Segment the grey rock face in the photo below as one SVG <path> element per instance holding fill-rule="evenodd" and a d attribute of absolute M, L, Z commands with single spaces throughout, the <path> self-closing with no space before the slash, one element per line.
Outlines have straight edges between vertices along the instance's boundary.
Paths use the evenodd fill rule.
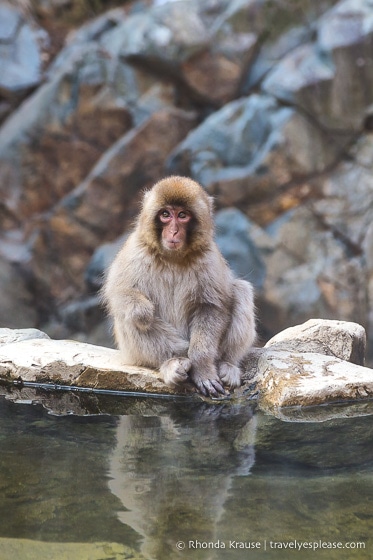
<path fill-rule="evenodd" d="M 339 147 L 329 139 L 309 121 L 289 108 L 280 106 L 273 97 L 253 94 L 249 97 L 233 101 L 211 115 L 197 128 L 191 132 L 170 157 L 168 168 L 170 172 L 180 172 L 186 175 L 190 175 L 200 182 L 216 197 L 219 204 L 226 205 L 236 204 L 246 209 L 252 204 L 276 194 L 281 186 L 304 179 L 309 174 L 315 171 L 322 171 L 336 159 Z"/>
<path fill-rule="evenodd" d="M 218 212 L 215 219 L 215 223 L 217 231 L 216 241 L 220 250 L 237 277 L 245 279 L 249 281 L 257 288 L 262 289 L 265 276 L 265 266 L 258 249 L 250 236 L 250 225 L 249 221 L 243 213 L 236 209 L 232 208 L 228 208 Z"/>
<path fill-rule="evenodd" d="M 30 90 L 40 84 L 43 76 L 42 48 L 47 46 L 48 36 L 46 32 L 32 23 L 27 21 L 21 13 L 8 4 L 0 3 L 0 120 L 9 113 Z"/>
<path fill-rule="evenodd" d="M 97 323 L 92 331 L 72 331 L 74 325 L 87 330 L 91 311 L 98 322 L 98 307 L 90 299 L 99 286 L 104 264 L 95 269 L 92 257 L 102 244 L 110 243 L 127 233 L 137 212 L 140 191 L 169 173 L 189 175 L 201 182 L 216 201 L 219 246 L 237 274 L 252 280 L 256 287 L 258 315 L 266 339 L 280 330 L 313 317 L 358 322 L 373 333 L 372 122 L 372 4 L 370 0 L 259 2 L 255 0 L 185 0 L 174 2 L 141 2 L 112 9 L 67 34 L 64 47 L 55 54 L 55 34 L 48 36 L 32 19 L 32 12 L 17 9 L 23 2 L 0 2 L 0 251 L 3 273 L 0 277 L 0 319 L 5 326 L 54 325 L 52 332 L 96 342 L 106 325 Z M 42 21 L 58 24 L 59 2 L 33 2 Z"/>
<path fill-rule="evenodd" d="M 316 42 L 300 46 L 283 59 L 268 76 L 264 83 L 264 90 L 287 102 L 295 103 L 313 115 L 322 124 L 333 129 L 356 131 L 360 129 L 364 120 L 366 108 L 373 102 L 371 62 L 371 46 L 373 38 L 373 27 L 371 15 L 372 6 L 369 0 L 344 0 L 324 14 L 318 22 Z"/>
<path fill-rule="evenodd" d="M 281 325 L 280 329 L 288 327 L 291 323 L 304 321 L 314 313 L 320 317 L 354 321 L 357 317 L 361 323 L 365 324 L 366 312 L 364 262 L 360 255 L 351 255 L 349 247 L 329 230 L 322 227 L 319 218 L 312 212 L 312 208 L 299 207 L 273 223 L 267 231 L 273 238 L 275 246 L 263 255 L 267 271 L 265 286 L 265 299 L 269 306 L 262 320 L 269 325 L 271 320 Z M 289 323 L 289 311 L 292 318 Z"/>
<path fill-rule="evenodd" d="M 31 327 L 37 323 L 37 315 L 35 307 L 33 305 L 32 295 L 25 280 L 17 270 L 16 266 L 4 259 L 0 258 L 0 327 L 16 328 L 21 324 L 25 327 Z"/>

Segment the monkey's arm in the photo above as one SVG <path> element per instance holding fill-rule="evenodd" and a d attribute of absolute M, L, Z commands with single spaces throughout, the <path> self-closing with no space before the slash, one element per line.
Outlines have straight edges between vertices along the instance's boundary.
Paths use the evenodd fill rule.
<path fill-rule="evenodd" d="M 116 292 L 109 302 L 111 312 L 114 318 L 114 327 L 115 335 L 119 348 L 129 363 L 159 368 L 163 362 L 175 356 L 187 356 L 189 342 L 181 337 L 175 328 L 166 322 L 157 315 L 154 303 L 139 290 L 126 288 L 120 292 Z"/>
<path fill-rule="evenodd" d="M 218 375 L 215 363 L 218 355 L 219 346 L 223 334 L 227 324 L 227 320 L 221 309 L 214 305 L 210 304 L 201 304 L 195 311 L 191 325 L 191 330 L 188 356 L 192 363 L 191 378 L 201 393 L 206 396 L 210 395 L 216 397 L 225 392 Z"/>
<path fill-rule="evenodd" d="M 117 315 L 121 314 L 125 320 L 131 322 L 135 328 L 142 332 L 148 332 L 155 320 L 155 304 L 137 289 L 127 289 L 117 295 L 117 302 L 112 301 L 112 306 L 115 307 L 114 314 Z M 118 306 L 114 304 L 118 302 Z"/>

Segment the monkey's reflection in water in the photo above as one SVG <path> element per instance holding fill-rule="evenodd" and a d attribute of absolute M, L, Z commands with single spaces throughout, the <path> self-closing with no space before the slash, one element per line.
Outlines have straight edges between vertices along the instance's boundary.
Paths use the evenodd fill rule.
<path fill-rule="evenodd" d="M 179 416 L 176 409 L 164 416 L 122 416 L 117 431 L 117 445 L 112 454 L 110 465 L 110 489 L 122 502 L 125 510 L 118 514 L 121 521 L 130 526 L 144 538 L 142 552 L 148 558 L 154 560 L 178 557 L 176 542 L 194 540 L 210 542 L 219 539 L 219 523 L 224 513 L 224 505 L 229 493 L 232 477 L 248 475 L 254 463 L 254 445 L 257 420 L 248 406 L 220 405 L 215 406 L 202 404 L 187 410 L 183 407 Z M 213 550 L 194 550 L 193 558 L 213 558 Z M 180 556 L 189 555 L 186 549 Z"/>

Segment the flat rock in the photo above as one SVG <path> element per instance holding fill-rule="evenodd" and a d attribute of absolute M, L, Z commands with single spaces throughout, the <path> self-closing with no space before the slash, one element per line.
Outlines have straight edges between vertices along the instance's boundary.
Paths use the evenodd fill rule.
<path fill-rule="evenodd" d="M 141 393 L 176 394 L 173 390 L 165 386 L 154 371 L 146 368 L 123 365 L 120 358 L 120 353 L 116 350 L 70 340 L 54 340 L 38 337 L 11 342 L 0 347 L 0 378 L 4 380 L 40 383 L 104 390 L 120 391 Z"/>
<path fill-rule="evenodd" d="M 258 362 L 259 377 L 258 386 L 261 397 L 261 404 L 264 408 L 273 409 L 291 406 L 308 406 L 332 402 L 361 400 L 373 397 L 373 370 L 330 356 L 313 353 L 300 353 L 268 349 L 263 353 Z"/>
<path fill-rule="evenodd" d="M 363 326 L 353 323 L 315 319 L 284 331 L 269 341 L 264 348 L 254 348 L 245 360 L 242 386 L 233 392 L 233 399 L 246 399 L 258 396 L 261 407 L 275 414 L 287 407 L 303 407 L 336 402 L 361 402 L 373 398 L 373 370 L 358 364 L 364 362 L 365 332 Z M 24 329 L 20 330 L 0 329 L 0 380 L 12 383 L 48 384 L 53 387 L 69 386 L 84 390 L 96 390 L 155 395 L 197 395 L 194 385 L 186 384 L 176 390 L 166 386 L 159 377 L 158 372 L 147 368 L 130 366 L 123 364 L 120 353 L 116 350 L 70 340 L 52 340 L 36 329 Z"/>
<path fill-rule="evenodd" d="M 360 324 L 345 321 L 329 320 L 311 319 L 301 325 L 294 326 L 280 332 L 268 341 L 265 347 L 274 350 L 284 350 L 298 352 L 313 352 L 337 357 L 359 365 L 364 365 L 366 345 L 366 337 L 365 330 Z"/>
<path fill-rule="evenodd" d="M 23 340 L 38 339 L 49 339 L 49 336 L 45 333 L 37 329 L 32 328 L 20 329 L 0 328 L 0 346 L 16 342 Z"/>

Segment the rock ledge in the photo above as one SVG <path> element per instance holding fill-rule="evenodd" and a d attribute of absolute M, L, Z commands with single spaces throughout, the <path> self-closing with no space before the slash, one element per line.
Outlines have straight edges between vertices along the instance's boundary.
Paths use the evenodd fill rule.
<path fill-rule="evenodd" d="M 262 348 L 255 348 L 246 359 L 242 386 L 232 394 L 236 398 L 248 398 L 258 395 L 261 407 L 271 410 L 289 406 L 305 406 L 335 402 L 368 399 L 373 397 L 373 370 L 364 366 L 366 338 L 364 328 L 356 323 L 313 319 L 301 325 L 289 328 L 275 336 Z M 139 394 L 176 395 L 197 395 L 193 385 L 186 385 L 179 389 L 171 389 L 163 383 L 155 370 L 125 365 L 121 362 L 120 353 L 115 350 L 69 340 L 52 340 L 44 333 L 35 329 L 0 329 L 0 381 L 11 383 L 49 384 L 53 386 L 69 386 L 92 391 L 99 390 L 127 392 Z"/>

